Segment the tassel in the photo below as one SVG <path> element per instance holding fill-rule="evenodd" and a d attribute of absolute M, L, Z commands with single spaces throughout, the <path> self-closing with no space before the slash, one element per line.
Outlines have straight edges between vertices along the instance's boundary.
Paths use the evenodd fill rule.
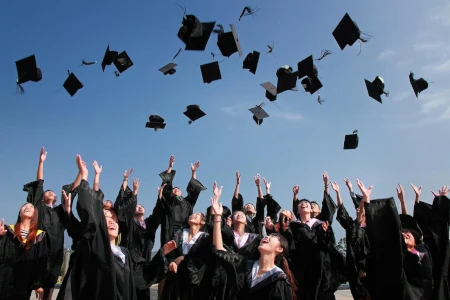
<path fill-rule="evenodd" d="M 82 64 L 79 66 L 88 65 L 92 65 L 96 63 L 97 63 L 97 61 L 89 62 L 84 61 L 86 60 L 82 60 Z"/>
<path fill-rule="evenodd" d="M 17 82 L 17 93 L 18 93 L 23 95 L 25 92 L 23 87 Z"/>
<path fill-rule="evenodd" d="M 185 6 L 181 6 L 180 4 L 173 4 L 176 6 L 180 7 L 180 8 L 183 12 L 183 17 L 187 16 L 186 15 L 187 10 Z"/>
<path fill-rule="evenodd" d="M 177 56 L 181 53 L 182 49 L 183 48 L 180 48 L 173 58 L 172 61 L 174 61 Z"/>
<path fill-rule="evenodd" d="M 118 77 L 120 76 L 120 73 L 118 71 L 114 71 L 115 76 Z"/>
<path fill-rule="evenodd" d="M 329 50 L 325 49 L 323 49 L 319 58 L 315 60 L 321 60 L 327 56 L 332 54 L 333 53 Z"/>
<path fill-rule="evenodd" d="M 325 99 L 322 99 L 319 93 L 318 95 L 318 99 L 317 100 L 319 104 L 323 104 L 321 103 L 325 102 Z"/>
<path fill-rule="evenodd" d="M 242 17 L 252 15 L 256 13 L 259 9 L 259 8 L 252 9 L 251 7 L 247 6 L 243 9 L 243 10 L 239 18 L 239 22 L 242 18 Z"/>
<path fill-rule="evenodd" d="M 221 24 L 217 24 L 219 25 L 215 25 L 220 29 L 214 29 L 213 32 L 217 34 L 221 34 L 225 32 L 223 26 Z"/>
<path fill-rule="evenodd" d="M 274 49 L 274 42 L 272 45 L 268 45 L 266 46 L 270 49 L 269 50 L 266 54 L 272 53 Z"/>

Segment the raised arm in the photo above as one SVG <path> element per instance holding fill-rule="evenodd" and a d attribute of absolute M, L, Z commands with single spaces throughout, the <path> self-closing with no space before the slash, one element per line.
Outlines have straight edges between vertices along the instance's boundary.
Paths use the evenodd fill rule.
<path fill-rule="evenodd" d="M 266 191 L 265 200 L 262 207 L 259 209 L 263 208 L 262 209 L 259 216 L 258 213 L 258 202 L 257 205 L 257 217 L 260 217 L 262 223 L 264 220 L 264 205 L 267 206 L 267 216 L 271 218 L 272 222 L 277 222 L 277 217 L 278 213 L 281 209 L 281 206 L 275 200 L 272 196 L 270 190 L 271 186 L 271 182 L 270 182 L 264 178 L 263 177 L 263 181 L 265 185 Z"/>
<path fill-rule="evenodd" d="M 47 153 L 43 146 L 40 151 L 39 161 L 36 180 L 28 183 L 23 186 L 23 191 L 27 192 L 27 202 L 32 204 L 37 207 L 41 202 L 42 198 L 44 194 L 44 173 L 43 175 L 44 169 L 44 162 L 46 159 Z"/>
<path fill-rule="evenodd" d="M 187 190 L 187 195 L 185 198 L 186 202 L 187 200 L 191 205 L 193 209 L 195 205 L 201 192 L 201 191 L 206 190 L 206 186 L 205 188 L 201 183 L 201 182 L 196 179 L 196 172 L 200 165 L 200 161 L 198 161 L 194 164 L 191 164 L 191 168 L 192 176 L 190 182 L 188 183 Z"/>
<path fill-rule="evenodd" d="M 214 216 L 213 239 L 213 243 L 216 250 L 220 250 L 224 251 L 226 249 L 223 247 L 222 234 L 222 228 L 221 228 L 223 208 L 221 203 L 219 203 L 219 201 L 222 191 L 222 186 L 219 190 L 217 187 L 216 181 L 214 184 L 215 188 L 214 191 L 214 195 L 211 199 L 211 207 L 212 213 Z"/>
<path fill-rule="evenodd" d="M 159 175 L 162 180 L 161 186 L 164 186 L 163 195 L 166 199 L 166 201 L 170 200 L 170 195 L 172 191 L 173 187 L 173 181 L 176 174 L 176 170 L 173 170 L 174 160 L 175 162 L 175 158 L 172 154 L 169 161 L 169 165 L 168 169 L 160 173 Z"/>
<path fill-rule="evenodd" d="M 44 180 L 44 163 L 46 159 L 47 153 L 44 147 L 42 147 L 40 151 L 39 164 L 38 163 L 37 175 L 36 180 Z"/>
<path fill-rule="evenodd" d="M 255 183 L 257 188 L 258 194 L 258 198 L 262 198 L 261 199 L 264 197 L 263 194 L 260 184 L 260 178 L 261 180 L 260 174 L 257 174 L 254 178 Z"/>
<path fill-rule="evenodd" d="M 298 208 L 297 208 L 299 203 L 298 194 L 300 190 L 300 186 L 298 185 L 294 185 L 293 190 L 292 188 L 293 193 L 293 197 L 292 210 L 294 214 L 298 219 L 299 217 L 298 212 Z"/>
<path fill-rule="evenodd" d="M 128 187 L 128 181 L 129 177 L 132 173 L 133 172 L 133 168 L 131 168 L 129 169 L 124 171 L 123 177 L 122 190 L 122 191 L 126 191 Z"/>
<path fill-rule="evenodd" d="M 399 184 L 398 183 L 398 188 L 396 188 L 397 196 L 399 200 L 401 207 L 401 214 L 408 215 L 408 213 L 407 209 L 404 195 L 405 195 L 403 187 Z"/>
<path fill-rule="evenodd" d="M 231 203 L 231 206 L 232 212 L 245 209 L 244 208 L 244 202 L 243 198 L 241 194 L 239 194 L 239 190 L 241 179 L 241 175 L 239 171 L 237 171 L 236 174 L 236 185 L 235 189 Z"/>
<path fill-rule="evenodd" d="M 329 177 L 326 171 L 322 174 L 324 185 L 324 192 L 327 194 L 329 194 L 329 186 L 328 188 L 329 182 Z"/>
<path fill-rule="evenodd" d="M 100 175 L 102 171 L 102 166 L 99 166 L 96 160 L 94 160 L 93 165 L 95 172 L 95 174 L 93 188 L 94 191 L 99 191 L 100 185 Z"/>
<path fill-rule="evenodd" d="M 241 175 L 239 171 L 237 171 L 236 174 L 236 184 L 234 194 L 234 198 L 238 199 L 239 197 L 239 193 L 240 183 Z"/>
<path fill-rule="evenodd" d="M 422 187 L 421 185 L 418 189 L 415 185 L 411 184 L 410 184 L 415 193 L 415 203 L 419 203 L 420 202 L 420 198 Z"/>
<path fill-rule="evenodd" d="M 343 204 L 340 193 L 340 189 L 337 183 L 335 182 L 331 182 L 331 186 L 332 188 L 336 193 L 337 203 L 338 207 L 337 211 L 337 215 L 336 219 L 339 223 L 346 231 L 350 229 L 351 229 L 354 223 L 352 218 L 350 217 Z"/>

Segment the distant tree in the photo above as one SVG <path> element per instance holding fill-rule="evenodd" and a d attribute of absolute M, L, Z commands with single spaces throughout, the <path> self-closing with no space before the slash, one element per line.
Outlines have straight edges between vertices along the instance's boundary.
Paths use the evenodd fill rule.
<path fill-rule="evenodd" d="M 344 256 L 346 256 L 346 248 L 347 250 L 346 243 L 346 238 L 344 237 L 345 238 L 341 238 L 336 246 L 336 249 Z"/>

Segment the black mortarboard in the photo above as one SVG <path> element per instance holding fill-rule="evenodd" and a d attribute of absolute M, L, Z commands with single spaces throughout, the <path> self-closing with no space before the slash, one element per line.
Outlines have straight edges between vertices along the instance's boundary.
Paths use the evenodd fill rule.
<path fill-rule="evenodd" d="M 172 62 L 159 69 L 160 73 L 161 72 L 165 75 L 170 74 L 168 75 L 172 75 L 176 73 L 176 69 L 174 68 L 178 65 Z"/>
<path fill-rule="evenodd" d="M 300 79 L 306 76 L 311 77 L 317 77 L 318 75 L 318 70 L 316 66 L 314 65 L 313 61 L 313 57 L 311 54 L 310 56 L 303 60 L 298 63 L 298 79 Z"/>
<path fill-rule="evenodd" d="M 186 45 L 185 50 L 204 51 L 205 49 L 211 34 L 215 26 L 215 22 L 201 23 L 197 17 L 193 15 L 186 15 L 183 19 L 181 28 L 179 30 L 177 35 Z"/>
<path fill-rule="evenodd" d="M 257 125 L 261 125 L 263 123 L 263 119 L 267 118 L 270 116 L 262 109 L 261 105 L 256 106 L 256 107 L 249 109 L 252 113 L 253 115 L 253 119 Z"/>
<path fill-rule="evenodd" d="M 146 128 L 152 128 L 156 131 L 159 129 L 163 129 L 167 126 L 166 125 L 163 118 L 157 115 L 151 115 L 149 118 L 149 122 L 146 123 Z"/>
<path fill-rule="evenodd" d="M 260 55 L 260 53 L 256 51 L 253 51 L 253 53 L 249 53 L 246 57 L 243 62 L 243 69 L 248 69 L 251 73 L 255 74 L 257 69 L 258 64 Z"/>
<path fill-rule="evenodd" d="M 408 231 L 413 235 L 415 240 L 416 244 L 421 244 L 422 242 L 423 233 L 416 219 L 412 216 L 405 214 L 401 214 L 399 215 L 402 227 L 403 230 Z"/>
<path fill-rule="evenodd" d="M 124 51 L 115 57 L 115 58 L 113 62 L 119 72 L 121 73 L 125 71 L 132 66 L 133 66 L 133 63 L 128 55 L 125 51 Z"/>
<path fill-rule="evenodd" d="M 110 51 L 109 44 L 108 44 L 101 66 L 102 66 L 102 70 L 104 71 L 106 66 L 112 64 L 115 58 L 118 54 L 118 52 L 116 51 Z"/>
<path fill-rule="evenodd" d="M 388 95 L 388 93 L 384 90 L 385 86 L 384 81 L 381 77 L 377 76 L 376 77 L 376 78 L 371 82 L 365 79 L 365 82 L 367 90 L 369 96 L 380 103 L 382 103 L 381 95 L 386 94 L 384 95 Z"/>
<path fill-rule="evenodd" d="M 428 88 L 428 83 L 425 79 L 421 78 L 417 79 L 418 80 L 414 79 L 414 73 L 410 72 L 409 76 L 410 82 L 411 85 L 417 98 L 418 98 L 419 93 L 420 93 Z"/>
<path fill-rule="evenodd" d="M 357 134 L 357 130 L 353 131 L 353 134 L 347 135 L 345 135 L 344 146 L 344 150 L 356 149 L 358 147 L 359 139 Z"/>
<path fill-rule="evenodd" d="M 332 33 L 339 46 L 343 51 L 346 46 L 352 46 L 358 39 L 364 42 L 367 41 L 361 38 L 361 32 L 358 26 L 350 17 L 347 12 Z"/>
<path fill-rule="evenodd" d="M 65 81 L 63 85 L 63 86 L 70 95 L 70 96 L 74 96 L 77 92 L 79 89 L 83 88 L 83 83 L 81 83 L 77 77 L 72 73 L 69 72 L 69 76 L 68 77 Z"/>
<path fill-rule="evenodd" d="M 293 72 L 293 71 L 292 67 L 288 66 L 283 66 L 277 70 L 276 76 L 278 77 L 277 88 L 277 94 L 279 94 L 285 91 L 290 90 L 291 90 L 296 87 L 297 77 L 297 72 Z"/>
<path fill-rule="evenodd" d="M 218 34 L 218 40 L 217 44 L 220 51 L 223 56 L 228 57 L 237 52 L 239 53 L 239 56 L 242 56 L 242 51 L 236 30 L 235 31 L 234 25 L 230 25 L 232 31 L 228 32 L 222 32 Z"/>
<path fill-rule="evenodd" d="M 214 81 L 222 79 L 219 65 L 220 64 L 216 61 L 210 63 L 201 65 L 200 67 L 203 79 L 203 82 L 208 84 Z"/>
<path fill-rule="evenodd" d="M 275 101 L 277 98 L 277 89 L 271 82 L 267 82 L 260 85 L 266 90 L 265 97 L 270 101 Z"/>
<path fill-rule="evenodd" d="M 321 82 L 318 78 L 319 77 L 307 77 L 303 79 L 302 79 L 301 83 L 306 92 L 308 92 L 312 95 L 313 94 L 322 88 L 323 86 Z"/>
<path fill-rule="evenodd" d="M 23 94 L 23 89 L 20 85 L 29 81 L 39 82 L 42 78 L 42 74 L 41 69 L 37 67 L 37 63 L 36 60 L 35 55 L 32 55 L 25 58 L 15 62 L 18 75 L 17 81 L 16 82 L 18 86 L 18 87 L 21 91 Z"/>
<path fill-rule="evenodd" d="M 199 105 L 189 105 L 184 113 L 184 115 L 188 117 L 190 119 L 189 124 L 201 118 L 206 115 L 200 108 Z"/>

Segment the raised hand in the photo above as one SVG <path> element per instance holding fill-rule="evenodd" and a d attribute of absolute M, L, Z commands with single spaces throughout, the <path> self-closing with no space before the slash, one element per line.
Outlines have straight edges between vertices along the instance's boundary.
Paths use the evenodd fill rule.
<path fill-rule="evenodd" d="M 4 219 L 2 219 L 0 223 L 0 236 L 1 236 L 5 235 L 7 231 L 6 230 L 4 227 Z"/>
<path fill-rule="evenodd" d="M 70 215 L 71 211 L 71 201 L 72 201 L 71 197 L 71 193 L 67 194 L 64 190 L 62 190 L 64 205 L 65 209 L 67 214 Z"/>
<path fill-rule="evenodd" d="M 274 225 L 270 217 L 266 217 L 265 220 L 265 227 L 271 230 L 273 230 L 273 227 Z"/>
<path fill-rule="evenodd" d="M 450 191 L 450 187 L 448 186 L 442 186 L 441 190 L 440 188 L 438 192 L 438 193 L 433 192 L 435 191 L 431 191 L 432 193 L 435 197 L 442 196 L 446 196 L 448 195 Z"/>
<path fill-rule="evenodd" d="M 167 184 L 168 183 L 164 183 L 163 185 L 157 188 L 158 190 L 158 199 L 161 200 L 163 199 L 163 191 Z"/>
<path fill-rule="evenodd" d="M 269 182 L 264 178 L 263 177 L 263 181 L 265 185 L 266 189 L 270 189 L 271 185 L 271 182 Z"/>
<path fill-rule="evenodd" d="M 165 255 L 166 255 L 171 252 L 178 247 L 177 246 L 176 241 L 172 240 L 168 242 L 162 247 L 163 253 Z"/>
<path fill-rule="evenodd" d="M 260 186 L 260 175 L 258 174 L 254 177 L 254 181 L 256 185 L 256 186 Z"/>
<path fill-rule="evenodd" d="M 45 161 L 47 156 L 47 152 L 46 152 L 44 147 L 42 147 L 40 151 L 40 156 L 39 160 L 40 162 L 44 162 Z"/>
<path fill-rule="evenodd" d="M 322 229 L 323 227 L 324 232 L 328 232 L 327 231 L 329 227 L 329 222 L 327 221 L 322 223 L 321 222 Z"/>
<path fill-rule="evenodd" d="M 93 166 L 96 174 L 100 174 L 102 171 L 102 166 L 99 166 L 96 160 L 93 161 Z"/>
<path fill-rule="evenodd" d="M 352 183 L 348 180 L 350 179 L 344 179 L 344 181 L 346 185 L 349 190 L 349 191 L 353 191 Z"/>
<path fill-rule="evenodd" d="M 136 195 L 139 189 L 141 183 L 138 178 L 133 178 L 133 193 Z"/>
<path fill-rule="evenodd" d="M 300 189 L 299 185 L 294 185 L 293 189 L 292 190 L 294 195 L 298 195 L 298 194 L 300 190 Z"/>
<path fill-rule="evenodd" d="M 358 179 L 357 180 L 357 184 L 360 189 L 364 199 L 368 202 L 370 201 L 370 195 L 373 188 L 373 186 L 368 187 L 370 188 L 365 188 L 364 184 Z"/>
<path fill-rule="evenodd" d="M 236 184 L 239 185 L 240 184 L 241 176 L 240 172 L 238 170 L 236 173 Z"/>
<path fill-rule="evenodd" d="M 414 185 L 410 183 L 410 185 L 414 191 L 417 198 L 418 195 L 420 198 L 422 187 L 421 185 L 418 189 L 415 185 Z"/>
<path fill-rule="evenodd" d="M 219 197 L 214 196 L 214 197 L 211 198 L 211 206 L 213 210 L 215 216 L 216 215 L 222 216 L 223 212 L 223 210 L 222 203 L 219 203 Z"/>
<path fill-rule="evenodd" d="M 134 169 L 133 168 L 129 168 L 131 169 L 125 170 L 123 175 L 124 179 L 128 179 L 131 174 L 132 173 Z"/>
<path fill-rule="evenodd" d="M 219 199 L 220 197 L 222 192 L 223 186 L 220 187 L 220 190 L 217 186 L 216 180 L 215 182 L 214 180 L 213 187 L 213 193 L 215 198 Z"/>
<path fill-rule="evenodd" d="M 173 156 L 170 156 L 169 163 L 169 168 L 173 168 L 174 163 L 175 159 L 175 156 L 171 155 Z"/>
<path fill-rule="evenodd" d="M 398 188 L 396 188 L 397 196 L 400 201 L 400 202 L 404 202 L 404 191 L 403 187 L 399 184 L 398 183 Z"/>
<path fill-rule="evenodd" d="M 77 154 L 76 161 L 79 172 L 82 176 L 82 178 L 86 180 L 88 174 L 88 170 L 86 166 L 86 163 L 84 162 L 79 154 Z"/>
<path fill-rule="evenodd" d="M 194 164 L 191 163 L 191 170 L 192 172 L 196 172 L 200 165 L 200 161 L 198 161 Z"/>
<path fill-rule="evenodd" d="M 327 171 L 323 172 L 322 176 L 324 184 L 327 185 L 328 185 L 329 179 L 328 173 L 326 172 Z"/>
<path fill-rule="evenodd" d="M 331 182 L 331 186 L 332 188 L 335 192 L 339 192 L 340 190 L 339 186 L 338 186 L 337 182 Z"/>

